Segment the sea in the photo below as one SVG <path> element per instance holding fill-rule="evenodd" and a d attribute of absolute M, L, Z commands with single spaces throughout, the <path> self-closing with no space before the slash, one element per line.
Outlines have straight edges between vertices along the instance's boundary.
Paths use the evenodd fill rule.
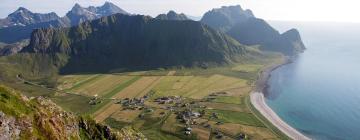
<path fill-rule="evenodd" d="M 269 23 L 281 32 L 294 28 L 298 29 L 307 48 L 305 52 L 296 57 L 291 64 L 285 65 L 273 71 L 268 82 L 269 87 L 268 92 L 265 96 L 266 102 L 284 121 L 297 130 L 312 139 L 323 140 L 360 140 L 360 23 L 321 22 L 294 22 L 272 21 Z"/>

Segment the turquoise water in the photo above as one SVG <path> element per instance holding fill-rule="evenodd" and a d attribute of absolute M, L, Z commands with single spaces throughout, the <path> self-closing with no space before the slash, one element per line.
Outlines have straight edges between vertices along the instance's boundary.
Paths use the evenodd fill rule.
<path fill-rule="evenodd" d="M 308 23 L 291 24 L 273 23 L 278 28 L 282 29 L 292 25 L 300 29 L 305 43 L 308 49 L 305 53 L 301 54 L 292 64 L 286 65 L 272 72 L 272 75 L 268 83 L 270 87 L 266 97 L 267 104 L 287 123 L 311 138 L 322 140 L 333 139 L 360 140 L 360 25 L 352 24 L 341 24 L 337 23 L 330 26 L 321 26 L 323 23 L 312 25 Z"/>

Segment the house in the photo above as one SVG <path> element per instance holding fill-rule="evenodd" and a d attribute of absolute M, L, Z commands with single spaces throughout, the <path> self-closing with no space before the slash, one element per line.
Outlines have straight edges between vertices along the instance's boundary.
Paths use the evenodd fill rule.
<path fill-rule="evenodd" d="M 201 117 L 201 114 L 198 112 L 192 112 L 191 116 L 197 118 Z"/>
<path fill-rule="evenodd" d="M 192 131 L 192 128 L 188 127 L 187 128 L 186 126 L 185 131 Z"/>
<path fill-rule="evenodd" d="M 212 117 L 216 119 L 218 119 L 219 118 L 217 113 L 212 113 Z"/>

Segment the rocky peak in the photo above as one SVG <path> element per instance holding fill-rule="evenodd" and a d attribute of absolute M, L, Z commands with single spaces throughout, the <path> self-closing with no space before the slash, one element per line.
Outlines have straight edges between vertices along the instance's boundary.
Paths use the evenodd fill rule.
<path fill-rule="evenodd" d="M 240 5 L 237 5 L 233 6 L 223 6 L 220 8 L 213 9 L 204 14 L 203 18 L 200 21 L 216 29 L 218 29 L 225 32 L 230 29 L 230 28 L 236 24 L 241 22 L 245 22 L 250 18 L 255 18 L 251 10 L 244 10 Z"/>
<path fill-rule="evenodd" d="M 222 7 L 218 9 L 214 9 L 217 10 L 223 10 L 227 9 L 233 11 L 244 11 L 240 5 L 234 5 L 232 6 L 222 6 Z"/>
<path fill-rule="evenodd" d="M 70 21 L 71 23 L 71 25 L 76 25 L 85 21 L 97 19 L 101 17 L 110 15 L 118 13 L 124 14 L 128 14 L 128 13 L 115 5 L 109 2 L 107 2 L 102 6 L 97 7 L 91 6 L 86 8 L 82 7 L 77 3 L 73 6 L 72 10 L 67 13 L 66 16 Z"/>
<path fill-rule="evenodd" d="M 86 9 L 82 7 L 77 3 L 76 3 L 69 12 L 69 13 L 76 14 L 81 15 L 79 14 L 84 14 L 84 12 Z"/>
<path fill-rule="evenodd" d="M 128 13 L 124 10 L 120 8 L 114 4 L 110 2 L 104 2 L 106 3 L 102 6 L 98 7 L 96 7 L 97 9 L 97 13 L 102 15 L 105 16 L 117 13 L 126 14 L 130 14 Z"/>
<path fill-rule="evenodd" d="M 171 10 L 166 14 L 169 16 L 174 16 L 178 14 L 174 11 L 172 10 Z"/>
<path fill-rule="evenodd" d="M 156 17 L 157 19 L 166 20 L 189 20 L 189 18 L 186 18 L 188 17 L 184 14 L 183 13 L 179 14 L 172 10 L 171 10 L 166 14 L 161 14 Z"/>
<path fill-rule="evenodd" d="M 23 23 L 32 22 L 29 20 L 33 20 L 30 18 L 33 18 L 31 17 L 35 15 L 30 11 L 27 9 L 23 7 L 21 7 L 19 8 L 14 12 L 8 15 L 8 19 L 12 21 L 13 22 Z"/>
<path fill-rule="evenodd" d="M 23 7 L 20 7 L 14 12 L 8 15 L 9 16 L 5 19 L 8 20 L 8 25 L 4 25 L 7 26 L 25 26 L 31 24 L 43 22 L 47 22 L 53 20 L 59 19 L 60 17 L 56 15 L 57 14 L 53 12 L 44 14 L 36 13 L 34 13 L 27 9 Z"/>
<path fill-rule="evenodd" d="M 76 3 L 73 7 L 72 10 L 74 10 L 82 8 L 80 4 Z"/>
<path fill-rule="evenodd" d="M 27 9 L 23 7 L 19 7 L 16 11 L 11 14 L 25 13 L 31 13 L 32 15 L 32 12 Z"/>
<path fill-rule="evenodd" d="M 102 8 L 119 8 L 117 6 L 110 2 L 106 1 L 103 6 L 100 7 Z"/>

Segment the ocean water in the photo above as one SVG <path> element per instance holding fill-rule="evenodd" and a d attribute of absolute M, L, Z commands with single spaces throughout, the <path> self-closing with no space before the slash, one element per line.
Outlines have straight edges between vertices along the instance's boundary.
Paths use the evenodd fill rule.
<path fill-rule="evenodd" d="M 282 119 L 297 130 L 313 139 L 326 140 L 360 140 L 360 25 L 347 23 L 295 23 L 273 22 L 270 23 L 282 31 L 291 27 L 295 27 L 299 29 L 302 35 L 303 40 L 308 49 L 302 54 L 297 57 L 293 63 L 279 68 L 273 71 L 268 83 L 270 87 L 266 97 L 266 102 Z"/>

